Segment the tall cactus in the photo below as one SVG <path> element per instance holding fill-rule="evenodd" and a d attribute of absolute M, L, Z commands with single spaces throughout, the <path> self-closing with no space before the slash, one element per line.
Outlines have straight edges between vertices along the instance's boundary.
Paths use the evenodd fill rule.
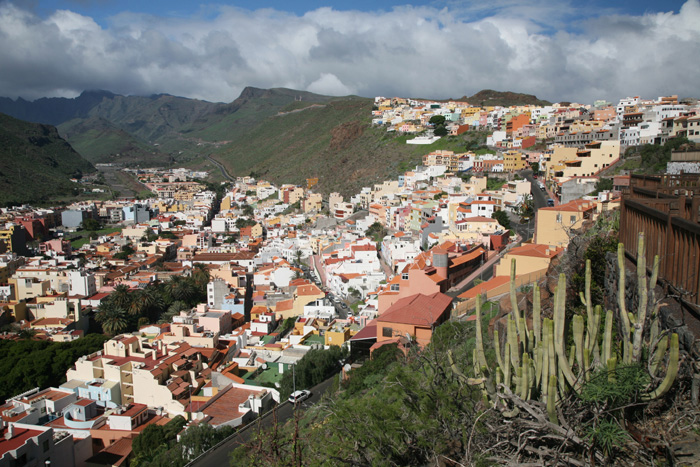
<path fill-rule="evenodd" d="M 473 364 L 476 378 L 468 378 L 460 373 L 458 377 L 463 378 L 470 384 L 480 385 L 493 405 L 501 404 L 502 400 L 497 393 L 500 383 L 524 399 L 537 397 L 546 404 L 550 420 L 556 422 L 556 402 L 571 390 L 578 392 L 593 370 L 608 370 L 610 379 L 614 381 L 618 355 L 618 341 L 623 364 L 639 361 L 643 355 L 650 354 L 649 370 L 656 377 L 669 348 L 666 374 L 657 388 L 644 394 L 643 398 L 650 399 L 662 396 L 671 388 L 678 371 L 678 336 L 674 334 L 656 339 L 660 332 L 658 328 L 658 306 L 655 302 L 653 292 L 658 276 L 658 256 L 654 261 L 651 279 L 647 287 L 643 234 L 641 234 L 638 249 L 638 290 L 640 307 L 635 314 L 627 312 L 624 299 L 625 282 L 624 249 L 622 245 L 618 245 L 619 279 L 619 306 L 622 334 L 617 340 L 613 341 L 614 314 L 606 310 L 603 334 L 599 330 L 603 315 L 602 307 L 591 304 L 591 261 L 586 261 L 585 288 L 579 296 L 586 309 L 586 323 L 581 315 L 573 316 L 571 326 L 567 326 L 565 306 L 566 302 L 566 276 L 561 274 L 555 291 L 553 317 L 542 319 L 539 287 L 534 287 L 533 308 L 533 329 L 529 329 L 525 315 L 518 308 L 515 287 L 515 261 L 511 265 L 510 299 L 513 310 L 508 318 L 504 345 L 501 350 L 499 331 L 495 329 L 493 343 L 496 355 L 496 371 L 490 371 L 485 355 L 480 296 L 476 302 L 476 347 L 473 353 Z M 454 372 L 458 372 L 450 354 L 449 359 Z M 574 344 L 567 350 L 566 345 L 571 339 Z M 507 412 L 511 416 L 516 412 L 512 410 Z M 643 340 L 649 334 L 649 341 Z"/>

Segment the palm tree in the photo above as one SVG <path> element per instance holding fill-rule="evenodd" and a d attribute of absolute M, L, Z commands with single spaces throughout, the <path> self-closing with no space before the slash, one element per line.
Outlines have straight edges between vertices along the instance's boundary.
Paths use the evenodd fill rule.
<path fill-rule="evenodd" d="M 160 316 L 158 323 L 170 323 L 173 317 L 179 315 L 181 311 L 185 311 L 191 309 L 185 302 L 181 301 L 175 301 L 168 309 L 167 311 Z"/>
<path fill-rule="evenodd" d="M 201 290 L 206 290 L 206 286 L 210 279 L 210 274 L 208 269 L 206 265 L 201 263 L 194 263 L 191 276 L 193 279 L 196 287 Z"/>
<path fill-rule="evenodd" d="M 109 298 L 112 303 L 123 310 L 128 309 L 131 301 L 128 285 L 120 284 L 115 287 L 114 291 L 110 294 Z"/>
<path fill-rule="evenodd" d="M 173 299 L 182 301 L 189 303 L 196 294 L 196 290 L 193 279 L 182 276 L 172 276 L 166 287 L 166 290 Z"/>
<path fill-rule="evenodd" d="M 101 304 L 98 311 L 95 316 L 96 321 L 101 325 L 104 333 L 112 335 L 115 335 L 120 333 L 127 329 L 128 323 L 126 313 L 123 309 L 109 302 L 106 302 Z"/>

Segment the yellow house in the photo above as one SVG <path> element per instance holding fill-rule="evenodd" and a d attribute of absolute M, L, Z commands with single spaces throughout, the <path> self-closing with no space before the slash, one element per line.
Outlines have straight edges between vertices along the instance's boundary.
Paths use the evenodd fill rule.
<path fill-rule="evenodd" d="M 303 209 L 306 214 L 312 211 L 320 211 L 322 207 L 322 195 L 319 193 L 308 193 L 307 197 L 303 200 Z"/>
<path fill-rule="evenodd" d="M 560 253 L 564 251 L 562 247 L 550 247 L 549 245 L 535 244 L 523 244 L 522 246 L 514 248 L 504 255 L 495 269 L 495 276 L 510 276 L 511 260 L 516 259 L 516 275 L 523 275 L 547 269 L 552 259 Z"/>
<path fill-rule="evenodd" d="M 278 302 L 273 310 L 278 318 L 283 319 L 291 317 L 295 317 L 303 314 L 304 310 L 304 306 L 321 298 L 325 297 L 325 293 L 318 288 L 315 284 L 304 284 L 297 286 L 292 299 L 284 300 Z"/>
<path fill-rule="evenodd" d="M 335 320 L 331 325 L 325 332 L 324 337 L 325 345 L 335 345 L 340 346 L 348 340 L 351 336 L 350 330 L 350 326 L 346 323 Z"/>
<path fill-rule="evenodd" d="M 558 178 L 568 179 L 575 177 L 593 176 L 610 165 L 618 160 L 620 156 L 620 148 L 619 141 L 610 140 L 612 141 L 594 141 L 585 145 L 583 149 L 558 146 L 555 147 L 546 165 L 547 179 Z"/>
<path fill-rule="evenodd" d="M 562 205 L 544 208 L 540 208 L 536 214 L 536 225 L 533 243 L 558 247 L 567 247 L 573 230 L 581 227 L 584 221 L 595 219 L 596 202 L 578 199 Z"/>
<path fill-rule="evenodd" d="M 42 280 L 34 278 L 10 278 L 8 281 L 9 284 L 13 285 L 15 293 L 16 300 L 28 300 L 34 298 L 43 296 L 47 294 L 51 287 L 51 284 L 49 280 Z"/>
<path fill-rule="evenodd" d="M 526 157 L 522 152 L 511 150 L 503 153 L 503 163 L 505 172 L 512 172 L 524 169 L 528 167 Z"/>
<path fill-rule="evenodd" d="M 263 228 L 260 223 L 256 223 L 255 225 L 251 226 L 251 229 L 250 234 L 251 238 L 261 238 L 263 235 Z"/>
<path fill-rule="evenodd" d="M 220 206 L 220 211 L 226 211 L 231 209 L 232 203 L 233 202 L 232 193 L 227 193 L 222 200 Z"/>
<path fill-rule="evenodd" d="M 281 224 L 281 219 L 278 215 L 274 217 L 270 217 L 263 220 L 263 223 L 268 227 L 272 227 L 276 225 Z"/>

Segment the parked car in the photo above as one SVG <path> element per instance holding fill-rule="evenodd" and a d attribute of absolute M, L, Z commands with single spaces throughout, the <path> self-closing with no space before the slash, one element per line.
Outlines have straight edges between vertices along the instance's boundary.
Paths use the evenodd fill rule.
<path fill-rule="evenodd" d="M 554 200 L 550 198 L 548 199 L 547 200 L 547 206 L 549 207 L 553 207 L 554 205 Z"/>
<path fill-rule="evenodd" d="M 311 391 L 307 390 L 299 390 L 294 392 L 290 395 L 288 399 L 290 403 L 295 404 L 303 401 L 311 397 Z"/>

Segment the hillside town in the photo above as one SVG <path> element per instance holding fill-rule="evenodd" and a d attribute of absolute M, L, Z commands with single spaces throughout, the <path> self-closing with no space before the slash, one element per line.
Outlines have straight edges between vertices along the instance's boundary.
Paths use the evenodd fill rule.
<path fill-rule="evenodd" d="M 74 342 L 98 332 L 107 336 L 101 348 L 78 358 L 67 370 L 63 382 L 7 396 L 1 411 L 0 465 L 20 465 L 29 458 L 58 465 L 109 465 L 119 465 L 131 458 L 133 441 L 148 425 L 164 425 L 179 415 L 191 426 L 242 427 L 287 401 L 290 394 L 281 383 L 310 351 L 340 346 L 348 356 L 336 368 L 344 376 L 383 345 L 394 344 L 403 349 L 427 346 L 440 323 L 473 317 L 477 299 L 496 301 L 509 293 L 512 279 L 518 288 L 535 284 L 566 251 L 574 234 L 604 218 L 617 217 L 621 236 L 630 245 L 648 217 L 690 229 L 673 235 L 697 237 L 699 199 L 691 196 L 700 183 L 700 150 L 674 150 L 663 174 L 645 177 L 624 169 L 616 176 L 611 170 L 622 165 L 626 148 L 683 138 L 700 144 L 700 106 L 670 96 L 649 100 L 631 96 L 612 103 L 504 107 L 376 97 L 371 123 L 390 132 L 415 135 L 407 144 L 426 144 L 468 132 L 487 132 L 486 145 L 463 151 L 426 150 L 420 165 L 350 196 L 315 192 L 313 178 L 304 186 L 274 183 L 247 175 L 222 184 L 214 190 L 200 182 L 207 174 L 183 169 L 124 169 L 153 195 L 147 199 L 96 200 L 49 208 L 18 206 L 0 209 L 0 301 L 3 338 Z M 168 293 L 169 305 L 158 305 L 151 292 L 162 286 Z M 669 265 L 659 274 L 670 282 L 684 280 Z M 697 280 L 682 285 L 697 302 Z"/>

